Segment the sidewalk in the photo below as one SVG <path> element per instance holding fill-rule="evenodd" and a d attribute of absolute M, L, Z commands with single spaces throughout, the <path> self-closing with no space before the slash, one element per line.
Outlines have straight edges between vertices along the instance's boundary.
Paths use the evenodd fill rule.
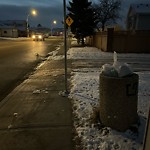
<path fill-rule="evenodd" d="M 90 122 L 90 118 L 95 115 L 94 108 L 99 108 L 99 81 L 100 67 L 105 63 L 112 63 L 113 53 L 106 53 L 91 47 L 72 47 L 68 52 L 68 73 L 73 68 L 70 82 L 71 86 L 70 93 L 70 97 L 73 99 L 72 104 L 73 110 L 71 110 L 71 105 L 69 99 L 58 94 L 60 91 L 64 91 L 64 60 L 60 59 L 63 55 L 63 51 L 59 51 L 57 55 L 61 55 L 51 60 L 45 61 L 34 73 L 3 100 L 0 104 L 0 150 L 73 150 L 74 146 L 72 141 L 73 137 L 72 128 L 72 111 L 75 116 L 74 123 L 74 129 L 76 130 L 76 134 L 73 139 L 77 139 L 76 144 L 79 150 L 81 145 L 86 149 L 94 149 L 93 146 L 103 150 L 107 148 L 112 149 L 124 150 L 133 149 L 138 149 L 142 150 L 143 145 L 142 145 L 146 120 L 147 108 L 149 105 L 150 93 L 149 95 L 150 87 L 149 85 L 150 81 L 150 71 L 149 67 L 150 61 L 150 54 L 118 54 L 120 61 L 124 61 L 133 65 L 134 69 L 136 70 L 140 77 L 138 107 L 138 111 L 140 118 L 140 125 L 138 128 L 138 136 L 129 130 L 126 132 L 117 132 L 110 128 L 105 127 L 99 130 L 98 122 Z"/>
<path fill-rule="evenodd" d="M 94 47 L 72 47 L 68 52 L 68 59 L 72 59 L 72 68 L 71 77 L 70 84 L 71 82 L 70 96 L 72 99 L 72 105 L 74 117 L 74 127 L 77 132 L 74 139 L 77 139 L 76 147 L 81 146 L 85 149 L 89 149 L 92 150 L 96 149 L 105 150 L 107 149 L 112 150 L 116 149 L 119 150 L 129 150 L 133 149 L 138 150 L 143 150 L 143 140 L 144 134 L 147 115 L 149 106 L 150 92 L 150 71 L 149 67 L 150 63 L 150 54 L 123 53 L 118 54 L 118 60 L 123 63 L 127 63 L 131 65 L 133 69 L 133 71 L 139 75 L 139 81 L 138 104 L 138 112 L 140 124 L 137 125 L 130 128 L 125 132 L 118 132 L 114 130 L 109 127 L 102 127 L 99 121 L 98 113 L 100 100 L 99 96 L 99 92 L 100 82 L 99 77 L 101 70 L 101 66 L 105 64 L 113 64 L 113 56 L 114 56 L 112 52 L 104 52 Z M 81 145 L 79 145 L 79 137 L 80 141 Z M 119 105 L 119 99 L 118 102 Z"/>
<path fill-rule="evenodd" d="M 11 92 L 0 104 L 0 150 L 73 150 L 73 145 L 72 138 L 73 140 L 72 129 L 72 113 L 70 100 L 66 97 L 59 96 L 59 91 L 64 91 L 64 60 L 47 60 L 26 80 Z"/>

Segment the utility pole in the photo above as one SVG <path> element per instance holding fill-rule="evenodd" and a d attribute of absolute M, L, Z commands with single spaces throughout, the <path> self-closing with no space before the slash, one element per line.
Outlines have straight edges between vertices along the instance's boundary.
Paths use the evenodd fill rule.
<path fill-rule="evenodd" d="M 27 25 L 27 37 L 29 37 L 29 14 L 28 14 L 26 19 Z"/>

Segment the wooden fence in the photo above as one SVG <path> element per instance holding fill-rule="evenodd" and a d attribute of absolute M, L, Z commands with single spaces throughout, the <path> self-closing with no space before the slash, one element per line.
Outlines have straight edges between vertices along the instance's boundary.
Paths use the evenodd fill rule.
<path fill-rule="evenodd" d="M 106 31 L 102 32 L 98 32 L 94 35 L 90 37 L 87 37 L 86 40 L 87 44 L 94 46 L 104 51 L 111 52 L 115 51 L 119 53 L 150 53 L 150 31 L 115 31 L 111 28 Z"/>

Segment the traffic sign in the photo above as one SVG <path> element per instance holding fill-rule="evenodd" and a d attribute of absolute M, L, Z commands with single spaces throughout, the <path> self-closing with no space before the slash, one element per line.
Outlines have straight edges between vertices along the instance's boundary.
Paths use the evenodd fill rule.
<path fill-rule="evenodd" d="M 69 15 L 66 20 L 66 24 L 69 26 L 71 26 L 71 25 L 74 21 L 73 20 Z"/>

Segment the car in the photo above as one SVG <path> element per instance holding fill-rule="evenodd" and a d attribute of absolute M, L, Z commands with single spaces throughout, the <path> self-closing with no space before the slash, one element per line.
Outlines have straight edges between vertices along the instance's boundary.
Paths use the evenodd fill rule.
<path fill-rule="evenodd" d="M 43 35 L 45 36 L 43 37 L 48 38 L 49 37 L 49 33 L 47 33 Z"/>
<path fill-rule="evenodd" d="M 40 33 L 36 33 L 32 35 L 33 42 L 34 41 L 44 41 L 45 39 L 44 35 Z"/>

